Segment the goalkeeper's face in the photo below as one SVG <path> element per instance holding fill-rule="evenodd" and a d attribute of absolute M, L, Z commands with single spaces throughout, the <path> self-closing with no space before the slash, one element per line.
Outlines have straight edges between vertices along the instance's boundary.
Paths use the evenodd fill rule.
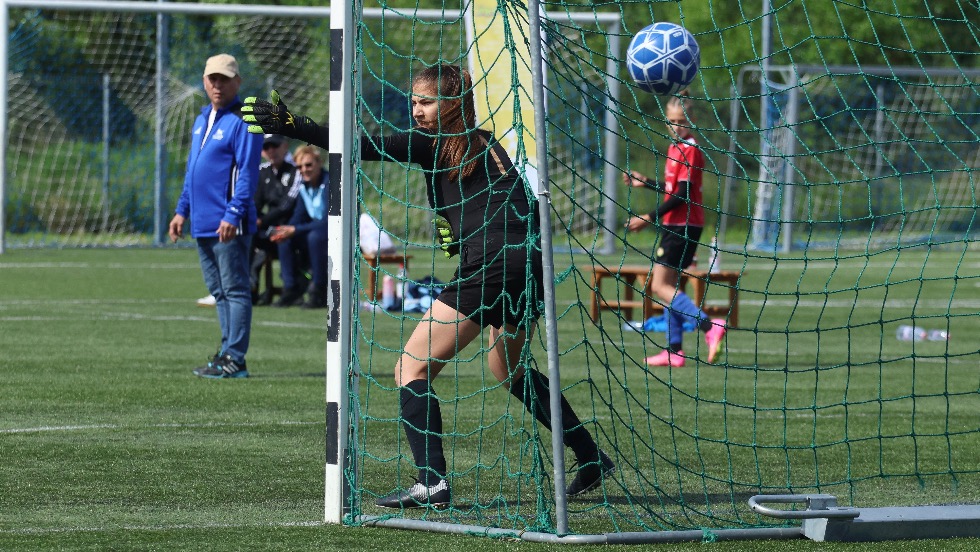
<path fill-rule="evenodd" d="M 229 105 L 238 93 L 241 83 L 241 77 L 237 75 L 232 77 L 217 73 L 204 76 L 204 84 L 205 90 L 212 104 L 216 109 L 220 109 Z"/>
<path fill-rule="evenodd" d="M 419 83 L 414 86 L 412 91 L 411 102 L 412 115 L 417 125 L 430 131 L 437 132 L 439 127 L 441 102 L 438 98 L 438 92 L 432 84 L 428 83 Z"/>

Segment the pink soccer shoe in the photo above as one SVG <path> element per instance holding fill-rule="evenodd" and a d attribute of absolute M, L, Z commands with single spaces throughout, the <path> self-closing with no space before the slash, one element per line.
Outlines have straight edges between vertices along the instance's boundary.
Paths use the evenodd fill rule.
<path fill-rule="evenodd" d="M 712 326 L 704 335 L 708 350 L 707 363 L 713 362 L 721 346 L 722 341 L 726 334 L 727 330 L 724 319 L 711 319 Z"/>
<path fill-rule="evenodd" d="M 668 350 L 663 350 L 659 354 L 645 358 L 648 365 L 656 367 L 682 368 L 685 364 L 685 360 L 683 351 L 678 351 L 677 353 L 673 353 Z"/>

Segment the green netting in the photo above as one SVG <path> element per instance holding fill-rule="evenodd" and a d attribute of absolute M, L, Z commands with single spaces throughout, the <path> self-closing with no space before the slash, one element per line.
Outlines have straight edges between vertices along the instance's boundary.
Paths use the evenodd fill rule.
<path fill-rule="evenodd" d="M 244 77 L 240 95 L 267 96 L 271 88 L 278 88 L 294 105 L 318 120 L 326 120 L 327 104 L 321 88 L 329 73 L 329 24 L 328 20 L 228 15 L 207 16 L 167 15 L 164 35 L 157 32 L 157 14 L 43 9 L 43 1 L 38 8 L 11 9 L 8 39 L 8 135 L 4 230 L 10 247 L 78 247 L 150 244 L 164 229 L 181 190 L 193 119 L 207 102 L 201 76 L 204 60 L 215 52 L 229 52 L 237 57 Z M 162 158 L 159 170 L 155 140 L 158 101 L 164 118 Z M 157 45 L 163 50 L 164 94 L 156 97 Z"/>
<path fill-rule="evenodd" d="M 937 16 L 915 19 L 889 2 L 887 10 L 791 1 L 770 14 L 780 32 L 768 58 L 760 56 L 759 17 L 728 5 L 649 2 L 600 6 L 545 4 L 547 128 L 556 278 L 558 352 L 564 393 L 619 468 L 600 491 L 568 502 L 571 531 L 581 533 L 779 526 L 787 522 L 757 516 L 746 503 L 755 494 L 832 493 L 844 504 L 867 506 L 976 502 L 980 459 L 978 349 L 980 270 L 975 254 L 978 91 L 976 7 L 960 2 L 929 2 Z M 556 531 L 551 437 L 489 373 L 487 339 L 470 344 L 433 382 L 443 413 L 453 504 L 447 512 L 382 510 L 374 499 L 413 484 L 416 471 L 398 417 L 398 392 L 391 375 L 402 346 L 422 314 L 372 308 L 355 315 L 360 386 L 356 402 L 353 515 L 396 517 L 528 531 Z M 702 69 L 691 89 L 696 136 L 706 158 L 703 202 L 707 220 L 697 257 L 702 270 L 715 252 L 722 270 L 738 274 L 734 282 L 706 276 L 704 304 L 733 324 L 720 358 L 709 364 L 700 332 L 685 335 L 685 368 L 652 368 L 643 360 L 667 346 L 662 331 L 635 332 L 629 322 L 643 322 L 640 303 L 647 290 L 621 277 L 602 280 L 600 299 L 625 302 L 630 286 L 635 304 L 602 309 L 593 321 L 594 271 L 651 264 L 656 233 L 627 234 L 621 227 L 629 213 L 647 213 L 661 200 L 652 192 L 624 187 L 618 178 L 629 169 L 660 177 L 668 142 L 662 99 L 636 91 L 621 65 L 631 33 L 653 20 L 679 21 L 696 34 L 702 48 Z M 394 17 L 360 22 L 357 46 L 361 74 L 358 128 L 369 135 L 410 126 L 405 93 L 414 70 L 442 61 L 470 66 L 479 81 L 490 63 L 510 64 L 519 54 L 510 49 L 474 66 L 463 21 L 444 14 L 442 20 Z M 410 255 L 409 281 L 450 278 L 455 265 L 433 247 L 429 207 L 420 171 L 394 163 L 358 163 L 359 205 L 399 239 L 397 253 Z M 500 2 L 497 16 L 508 20 L 508 40 L 527 43 L 525 5 Z M 898 342 L 897 327 L 908 324 L 949 332 L 949 341 Z M 512 102 L 483 127 L 498 133 L 529 123 Z M 543 323 L 530 348 L 529 366 L 547 371 Z M 532 83 L 517 80 L 492 84 L 510 89 L 527 101 Z M 728 298 L 733 286 L 740 297 L 737 325 Z M 622 24 L 607 25 L 594 14 L 618 13 Z M 397 277 L 398 265 L 382 265 L 378 275 Z M 455 14 L 466 6 L 424 4 Z M 771 66 L 768 84 L 758 77 L 763 64 Z M 611 80 L 605 67 L 609 58 L 617 62 Z M 576 467 L 565 461 L 569 481 Z"/>

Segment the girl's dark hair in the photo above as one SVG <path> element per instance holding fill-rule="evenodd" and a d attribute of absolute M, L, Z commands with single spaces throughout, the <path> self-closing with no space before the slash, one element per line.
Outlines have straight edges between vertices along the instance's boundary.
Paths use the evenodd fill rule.
<path fill-rule="evenodd" d="M 438 64 L 424 69 L 415 75 L 412 83 L 414 87 L 421 84 L 431 85 L 435 88 L 437 99 L 440 103 L 439 118 L 439 132 L 442 143 L 439 159 L 442 165 L 450 169 L 449 178 L 467 177 L 475 171 L 477 157 L 466 160 L 471 143 L 471 132 L 476 129 L 476 119 L 472 78 L 469 72 L 457 66 L 448 64 Z"/>

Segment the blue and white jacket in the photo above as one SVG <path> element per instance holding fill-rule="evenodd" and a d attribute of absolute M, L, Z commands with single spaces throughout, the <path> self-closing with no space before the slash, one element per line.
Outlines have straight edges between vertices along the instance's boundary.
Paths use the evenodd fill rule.
<path fill-rule="evenodd" d="M 204 138 L 212 108 L 210 104 L 203 107 L 193 126 L 190 149 L 183 188 L 175 212 L 190 221 L 190 233 L 193 238 L 215 237 L 221 220 L 237 226 L 241 235 L 254 233 L 256 229 L 256 211 L 253 199 L 258 180 L 263 138 L 262 134 L 250 134 L 242 119 L 240 99 L 236 96 L 230 104 L 218 111 L 209 135 Z"/>
<path fill-rule="evenodd" d="M 299 177 L 289 195 L 295 193 L 298 198 L 289 224 L 295 227 L 295 235 L 300 236 L 312 231 L 319 231 L 326 232 L 328 227 L 329 195 L 329 173 L 324 169 L 321 173 L 320 183 L 313 188 Z"/>

